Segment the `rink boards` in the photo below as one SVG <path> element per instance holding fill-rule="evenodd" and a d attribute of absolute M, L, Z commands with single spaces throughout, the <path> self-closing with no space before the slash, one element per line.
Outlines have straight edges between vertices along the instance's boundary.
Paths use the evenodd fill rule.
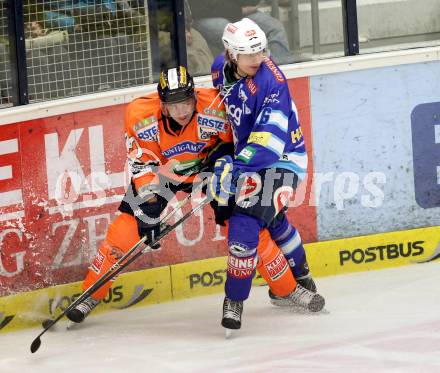
<path fill-rule="evenodd" d="M 427 262 L 440 258 L 440 227 L 430 227 L 417 229 L 307 244 L 306 248 L 310 266 L 315 277 L 343 274 L 359 271 L 367 271 L 406 265 L 422 265 Z M 113 310 L 121 310 L 131 307 L 148 305 L 186 298 L 222 292 L 226 276 L 226 257 L 220 257 L 121 274 L 108 294 L 95 313 Z M 41 324 L 42 320 L 56 316 L 81 294 L 81 282 L 76 282 L 0 298 L 0 331 L 5 332 Z M 254 286 L 264 285 L 264 280 L 258 274 L 254 281 Z"/>
<path fill-rule="evenodd" d="M 440 48 L 422 49 L 358 56 L 285 66 L 289 88 L 295 102 L 306 142 L 309 163 L 307 177 L 291 201 L 288 216 L 306 244 L 309 261 L 315 277 L 376 269 L 437 259 L 440 215 Z M 40 320 L 65 308 L 81 291 L 78 281 L 82 279 L 115 214 L 128 182 L 123 129 L 123 115 L 126 104 L 137 97 L 155 89 L 155 85 L 0 110 L 0 330 L 5 331 L 36 324 Z M 101 309 L 124 308 L 221 291 L 225 278 L 226 235 L 214 223 L 212 211 L 209 206 L 164 238 L 162 250 L 143 256 L 117 282 Z M 197 78 L 198 83 L 210 84 L 210 78 Z M 188 206 L 178 212 L 177 217 L 190 210 Z"/>

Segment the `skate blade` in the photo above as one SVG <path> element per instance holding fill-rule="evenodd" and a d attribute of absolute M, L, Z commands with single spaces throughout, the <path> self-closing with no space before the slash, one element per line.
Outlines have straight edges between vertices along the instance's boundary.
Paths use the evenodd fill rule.
<path fill-rule="evenodd" d="M 70 330 L 75 329 L 76 325 L 78 324 L 70 320 L 67 322 L 66 329 L 66 330 Z"/>
<path fill-rule="evenodd" d="M 307 309 L 302 308 L 302 307 L 295 306 L 291 306 L 289 307 L 279 307 L 282 309 L 286 309 L 291 312 L 296 314 L 307 315 L 316 315 L 329 314 L 330 312 L 329 310 L 324 307 L 322 310 L 315 312 L 313 312 Z"/>
<path fill-rule="evenodd" d="M 231 338 L 233 334 L 233 330 L 231 329 L 225 328 L 225 337 L 226 339 L 230 339 Z"/>

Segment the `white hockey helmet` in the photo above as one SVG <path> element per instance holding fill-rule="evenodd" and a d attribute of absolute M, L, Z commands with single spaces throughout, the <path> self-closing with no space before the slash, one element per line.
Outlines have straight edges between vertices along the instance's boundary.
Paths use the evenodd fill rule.
<path fill-rule="evenodd" d="M 232 23 L 227 24 L 223 33 L 222 39 L 225 49 L 229 52 L 232 59 L 236 62 L 238 54 L 253 54 L 265 50 L 267 46 L 267 39 L 265 34 L 261 28 L 253 21 L 247 18 L 243 18 L 242 20 Z"/>

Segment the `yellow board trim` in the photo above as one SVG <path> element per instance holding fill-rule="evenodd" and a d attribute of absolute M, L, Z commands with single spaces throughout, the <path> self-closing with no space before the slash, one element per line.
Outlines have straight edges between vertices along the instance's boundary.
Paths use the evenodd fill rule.
<path fill-rule="evenodd" d="M 429 227 L 403 231 L 377 234 L 306 244 L 305 247 L 309 264 L 314 277 L 319 277 L 363 271 L 367 271 L 420 263 L 432 260 L 438 260 L 440 256 L 440 227 Z M 95 313 L 111 310 L 160 303 L 197 296 L 223 292 L 226 275 L 226 257 L 220 257 L 121 274 L 114 284 L 113 289 L 97 309 Z M 8 296 L 0 297 L 0 333 L 40 325 L 44 319 L 57 315 L 81 294 L 81 282 L 67 284 Z M 254 285 L 262 285 L 265 281 L 258 275 L 254 280 Z"/>
<path fill-rule="evenodd" d="M 440 226 L 377 234 L 306 244 L 307 259 L 314 276 L 318 277 L 355 272 L 375 270 L 412 264 L 427 261 L 436 252 L 440 242 Z"/>
<path fill-rule="evenodd" d="M 0 332 L 8 331 L 41 325 L 43 320 L 57 316 L 82 293 L 81 282 L 77 282 L 58 286 L 8 296 L 0 297 Z M 120 274 L 108 295 L 96 309 L 96 313 L 111 310 L 151 304 L 161 303 L 172 300 L 170 276 L 170 266 Z"/>

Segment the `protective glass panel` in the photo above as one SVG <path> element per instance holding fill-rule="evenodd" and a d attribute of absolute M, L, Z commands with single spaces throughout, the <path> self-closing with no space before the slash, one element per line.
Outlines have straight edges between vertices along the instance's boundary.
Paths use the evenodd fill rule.
<path fill-rule="evenodd" d="M 158 40 L 151 40 L 155 32 L 150 22 L 152 22 L 151 11 L 146 1 L 112 0 L 48 0 L 44 1 L 26 1 L 24 11 L 29 101 L 34 102 L 105 91 L 153 83 L 153 69 L 152 46 Z"/>
<path fill-rule="evenodd" d="M 0 1 L 0 108 L 8 107 L 12 105 L 12 92 L 10 62 L 10 56 L 8 36 L 8 16 L 6 6 L 6 1 Z"/>
<path fill-rule="evenodd" d="M 397 1 L 393 0 L 357 0 L 357 7 L 360 49 L 361 53 L 377 52 L 391 50 L 440 45 L 440 0 L 401 0 Z"/>
<path fill-rule="evenodd" d="M 250 18 L 259 25 L 266 35 L 271 56 L 279 65 L 297 62 L 344 55 L 342 19 L 342 7 L 340 1 L 330 0 L 206 0 L 188 0 L 188 4 L 192 14 L 190 33 L 203 37 L 203 43 L 196 43 L 201 48 L 207 43 L 208 51 L 203 48 L 205 56 L 209 51 L 214 57 L 223 52 L 223 45 L 221 39 L 224 28 L 228 22 L 235 22 L 244 17 Z M 191 43 L 187 46 L 189 55 L 191 48 Z M 191 58 L 187 64 L 191 70 Z M 209 73 L 209 65 L 204 69 Z M 203 52 L 198 51 L 199 55 Z"/>

